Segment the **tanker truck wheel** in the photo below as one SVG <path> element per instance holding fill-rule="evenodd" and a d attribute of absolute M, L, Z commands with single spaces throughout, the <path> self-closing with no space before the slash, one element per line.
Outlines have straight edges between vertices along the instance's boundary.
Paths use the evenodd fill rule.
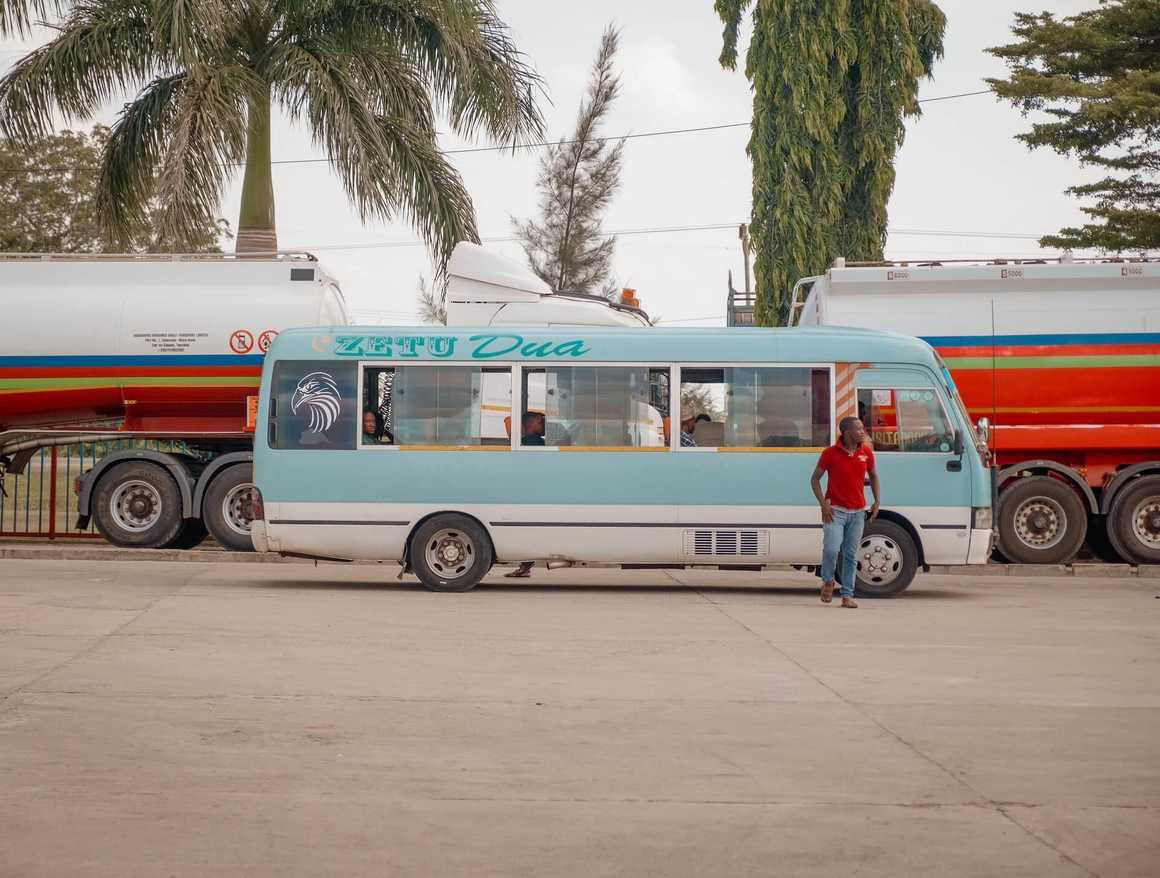
<path fill-rule="evenodd" d="M 1048 476 L 1030 476 L 1016 481 L 1000 494 L 998 514 L 999 548 L 1002 555 L 1011 562 L 1030 564 L 1058 564 L 1068 562 L 1077 554 L 1086 537 L 1087 515 L 1084 506 L 1077 494 L 1063 482 Z"/>
<path fill-rule="evenodd" d="M 115 466 L 100 478 L 93 501 L 94 518 L 98 529 L 108 542 L 117 546 L 131 548 L 161 548 L 170 546 L 180 533 L 183 523 L 180 491 L 174 479 L 162 468 L 154 464 L 134 462 Z"/>
<path fill-rule="evenodd" d="M 241 463 L 227 468 L 213 479 L 205 493 L 202 510 L 202 518 L 209 532 L 219 544 L 230 550 L 253 552 L 253 544 L 251 536 L 253 475 L 251 463 Z"/>
<path fill-rule="evenodd" d="M 1160 476 L 1144 476 L 1136 480 L 1120 492 L 1113 502 L 1109 517 L 1109 534 L 1116 546 L 1127 560 L 1139 564 L 1160 564 Z"/>

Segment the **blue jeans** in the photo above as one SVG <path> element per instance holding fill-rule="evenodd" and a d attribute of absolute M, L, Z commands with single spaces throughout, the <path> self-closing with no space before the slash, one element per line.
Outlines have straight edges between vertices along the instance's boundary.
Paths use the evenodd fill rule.
<path fill-rule="evenodd" d="M 823 583 L 833 582 L 839 551 L 842 557 L 841 580 L 841 594 L 842 598 L 853 597 L 855 588 L 857 553 L 862 537 L 866 514 L 865 510 L 848 512 L 834 508 L 834 520 L 823 525 L 823 555 L 821 573 Z"/>

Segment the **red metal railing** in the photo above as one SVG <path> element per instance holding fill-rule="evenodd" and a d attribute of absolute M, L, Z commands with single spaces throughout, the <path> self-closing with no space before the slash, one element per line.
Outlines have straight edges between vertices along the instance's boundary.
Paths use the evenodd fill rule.
<path fill-rule="evenodd" d="M 52 540 L 62 538 L 100 539 L 92 524 L 82 531 L 75 527 L 78 511 L 78 499 L 74 486 L 76 481 L 101 458 L 113 451 L 133 447 L 147 447 L 171 451 L 178 444 L 171 441 L 116 440 L 55 447 L 42 449 L 35 454 L 20 475 L 7 474 L 3 480 L 4 494 L 0 494 L 0 537 L 20 537 Z"/>

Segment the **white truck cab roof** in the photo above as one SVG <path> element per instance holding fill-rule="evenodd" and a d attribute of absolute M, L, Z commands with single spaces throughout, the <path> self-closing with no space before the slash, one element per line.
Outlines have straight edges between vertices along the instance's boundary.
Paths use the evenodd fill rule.
<path fill-rule="evenodd" d="M 518 327 L 583 326 L 622 326 L 640 328 L 652 325 L 646 313 L 638 308 L 618 304 L 597 296 L 555 291 L 532 272 L 519 263 L 469 242 L 459 242 L 449 261 L 446 305 L 448 326 L 486 326 L 497 325 Z"/>

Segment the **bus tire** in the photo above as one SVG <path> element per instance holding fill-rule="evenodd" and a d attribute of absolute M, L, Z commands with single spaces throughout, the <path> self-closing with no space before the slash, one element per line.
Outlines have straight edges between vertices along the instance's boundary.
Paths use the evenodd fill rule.
<path fill-rule="evenodd" d="M 250 552 L 254 551 L 250 528 L 252 517 L 251 493 L 253 486 L 252 463 L 240 463 L 229 467 L 214 477 L 207 488 L 202 505 L 202 518 L 209 532 L 219 544 L 228 550 Z"/>
<path fill-rule="evenodd" d="M 409 555 L 411 569 L 426 589 L 439 592 L 465 592 L 474 588 L 490 570 L 494 560 L 490 538 L 482 526 L 472 518 L 457 514 L 441 514 L 433 517 L 419 526 L 411 537 Z"/>
<path fill-rule="evenodd" d="M 1109 516 L 1109 534 L 1120 553 L 1130 562 L 1138 564 L 1160 564 L 1160 476 L 1151 475 L 1138 478 L 1120 491 L 1113 501 Z"/>
<path fill-rule="evenodd" d="M 1087 513 L 1079 496 L 1067 484 L 1053 477 L 1040 475 L 1021 478 L 1000 493 L 998 513 L 999 547 L 1004 557 L 1014 563 L 1035 564 L 1061 564 L 1071 561 L 1084 543 L 1087 527 Z"/>
<path fill-rule="evenodd" d="M 856 595 L 868 598 L 890 598 L 898 595 L 911 584 L 918 570 L 918 548 L 913 538 L 907 530 L 895 522 L 879 518 L 865 524 L 857 559 Z"/>
<path fill-rule="evenodd" d="M 173 477 L 160 466 L 146 462 L 131 462 L 114 466 L 101 477 L 94 493 L 93 515 L 97 528 L 109 543 L 123 548 L 162 548 L 170 546 L 179 536 L 183 523 L 181 493 Z"/>

